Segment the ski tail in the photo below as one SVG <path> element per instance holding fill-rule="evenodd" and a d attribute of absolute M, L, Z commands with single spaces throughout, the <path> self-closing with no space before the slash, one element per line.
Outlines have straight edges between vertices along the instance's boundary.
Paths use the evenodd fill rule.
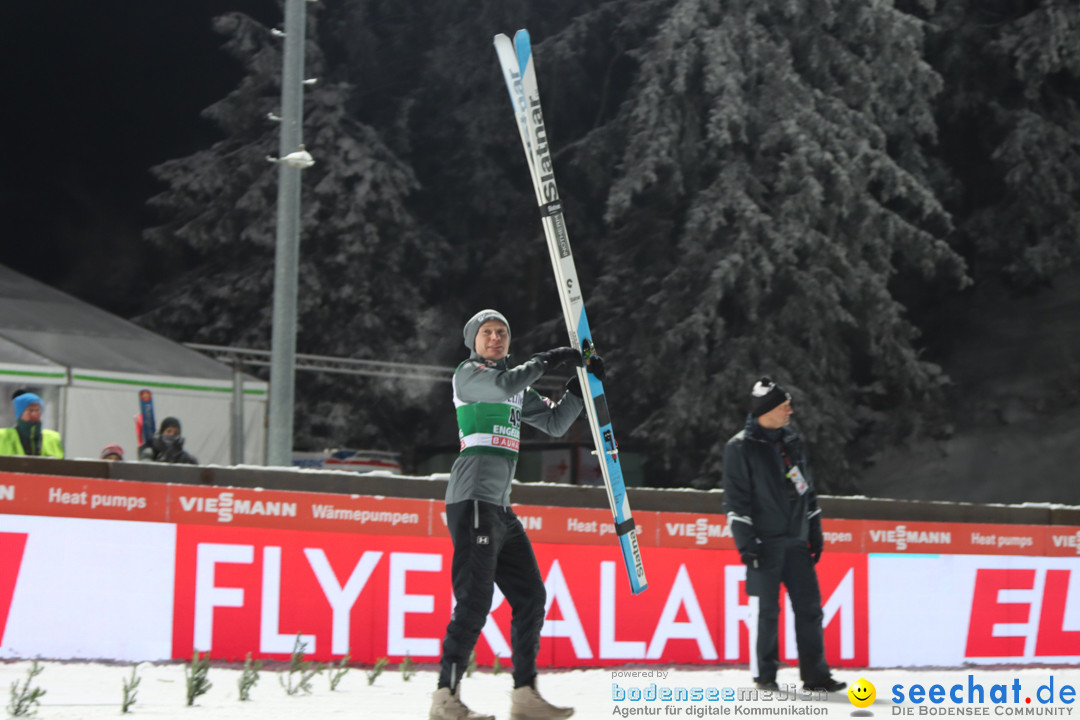
<path fill-rule="evenodd" d="M 599 458 L 617 536 L 632 590 L 636 595 L 648 588 L 637 536 L 637 530 L 627 496 L 618 447 L 612 424 L 605 390 L 602 381 L 583 367 L 578 367 L 579 378 L 590 391 L 586 407 L 593 436 L 595 451 Z M 577 329 L 581 342 L 581 349 L 585 358 L 596 353 L 587 319 L 583 308 Z"/>
<path fill-rule="evenodd" d="M 156 424 L 154 414 L 154 408 L 152 392 L 148 389 L 143 389 L 139 392 L 140 414 L 136 419 L 136 424 L 140 445 L 148 444 L 152 441 L 153 437 L 156 432 Z"/>
<path fill-rule="evenodd" d="M 546 130 L 541 109 L 530 38 L 527 30 L 522 29 L 515 34 L 513 42 L 504 34 L 495 35 L 494 44 L 510 96 L 535 192 L 570 341 L 587 358 L 595 349 L 579 285 L 554 174 Z M 588 388 L 585 404 L 595 449 L 598 456 L 619 543 L 632 591 L 637 594 L 648 588 L 637 538 L 637 531 L 628 500 L 605 391 L 601 380 L 581 366 L 576 369 L 582 388 Z"/>

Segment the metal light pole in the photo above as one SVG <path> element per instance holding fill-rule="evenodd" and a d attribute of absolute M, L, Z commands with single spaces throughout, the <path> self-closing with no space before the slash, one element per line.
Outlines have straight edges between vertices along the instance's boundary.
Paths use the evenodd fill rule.
<path fill-rule="evenodd" d="M 303 152 L 302 120 L 303 116 L 303 79 L 306 14 L 305 0 L 285 0 L 284 49 L 279 157 L 279 174 L 270 388 L 270 402 L 268 428 L 267 465 L 290 466 L 293 447 L 293 418 L 297 317 L 298 270 L 300 224 L 301 170 L 306 166 L 303 161 L 290 163 L 287 159 Z"/>
<path fill-rule="evenodd" d="M 233 385 L 231 407 L 231 449 L 230 456 L 232 465 L 239 465 L 244 463 L 244 418 L 245 414 L 243 384 L 243 368 L 241 360 L 238 356 L 233 362 Z"/>

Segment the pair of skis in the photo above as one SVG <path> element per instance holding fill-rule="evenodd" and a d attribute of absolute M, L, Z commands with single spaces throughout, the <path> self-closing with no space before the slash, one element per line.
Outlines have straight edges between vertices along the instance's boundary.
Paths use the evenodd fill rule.
<path fill-rule="evenodd" d="M 555 179 L 549 142 L 541 108 L 529 33 L 523 29 L 516 33 L 513 41 L 504 34 L 495 35 L 494 44 L 514 109 L 520 135 L 532 178 L 571 344 L 582 353 L 586 361 L 595 353 Z M 614 519 L 616 531 L 633 594 L 646 590 L 647 585 L 633 518 L 629 504 L 602 381 L 581 366 L 577 371 L 582 388 L 589 388 L 585 403 L 587 415 Z"/>

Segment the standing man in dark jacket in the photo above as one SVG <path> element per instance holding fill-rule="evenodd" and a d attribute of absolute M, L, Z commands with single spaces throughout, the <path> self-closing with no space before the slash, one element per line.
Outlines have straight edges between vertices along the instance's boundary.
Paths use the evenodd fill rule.
<path fill-rule="evenodd" d="M 511 369 L 507 363 L 511 335 L 507 319 L 495 310 L 483 310 L 471 318 L 463 328 L 464 343 L 471 357 L 458 367 L 453 377 L 453 397 L 459 427 L 460 455 L 453 464 L 446 495 L 446 519 L 454 547 L 451 574 L 456 605 L 443 642 L 438 685 L 432 703 L 429 720 L 494 720 L 494 716 L 473 712 L 459 700 L 459 683 L 490 610 L 495 584 L 511 605 L 511 640 L 514 688 L 511 697 L 510 720 L 555 720 L 571 716 L 574 709 L 552 706 L 536 690 L 536 661 L 545 612 L 546 592 L 531 543 L 510 505 L 510 485 L 515 472 L 523 421 L 553 436 L 563 435 L 585 407 L 576 373 L 567 384 L 567 391 L 558 403 L 540 395 L 529 386 L 550 370 L 564 363 L 581 364 L 581 354 L 570 346 L 535 354 L 529 361 Z M 593 355 L 588 369 L 602 379 L 603 363 Z"/>
<path fill-rule="evenodd" d="M 745 566 L 747 595 L 757 598 L 758 615 L 756 645 L 751 654 L 751 671 L 758 689 L 778 691 L 776 676 L 779 663 L 778 643 L 779 591 L 781 582 L 786 587 L 794 615 L 800 672 L 805 690 L 836 692 L 847 685 L 832 678 L 825 659 L 820 591 L 815 568 L 823 549 L 821 518 L 805 447 L 798 433 L 789 426 L 792 411 L 790 394 L 768 377 L 761 377 L 751 391 L 751 410 L 744 429 L 727 442 L 723 459 L 724 500 L 732 535 Z"/>
<path fill-rule="evenodd" d="M 178 419 L 170 416 L 165 418 L 162 422 L 159 429 L 150 442 L 139 448 L 139 459 L 157 462 L 184 464 L 198 464 L 197 459 L 192 455 L 184 450 L 184 439 L 181 433 L 181 425 Z"/>

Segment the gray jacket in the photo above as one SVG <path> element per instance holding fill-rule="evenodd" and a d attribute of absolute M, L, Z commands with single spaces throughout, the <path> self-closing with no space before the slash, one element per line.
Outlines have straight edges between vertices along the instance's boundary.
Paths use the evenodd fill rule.
<path fill-rule="evenodd" d="M 506 359 L 493 363 L 474 353 L 469 360 L 459 366 L 453 377 L 454 392 L 458 400 L 465 403 L 488 402 L 502 402 L 524 391 L 522 404 L 521 421 L 555 437 L 565 434 L 584 407 L 584 400 L 567 391 L 556 404 L 528 386 L 545 374 L 543 361 L 534 358 L 512 369 L 508 369 Z M 458 457 L 453 464 L 446 494 L 446 503 L 477 500 L 503 506 L 510 505 L 511 483 L 518 459 L 499 455 L 472 454 Z"/>

